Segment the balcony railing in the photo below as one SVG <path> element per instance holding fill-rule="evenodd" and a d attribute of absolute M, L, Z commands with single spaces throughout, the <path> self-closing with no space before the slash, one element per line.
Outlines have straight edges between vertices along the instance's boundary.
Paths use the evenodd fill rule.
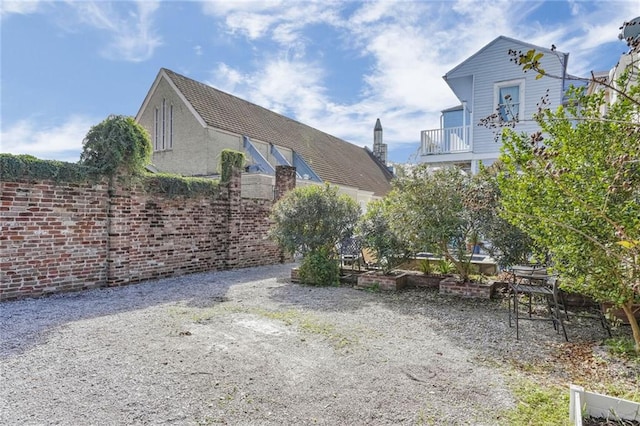
<path fill-rule="evenodd" d="M 447 154 L 452 153 L 467 152 L 471 151 L 470 138 L 470 126 L 455 127 L 440 129 L 427 130 L 421 131 L 421 155 Z"/>

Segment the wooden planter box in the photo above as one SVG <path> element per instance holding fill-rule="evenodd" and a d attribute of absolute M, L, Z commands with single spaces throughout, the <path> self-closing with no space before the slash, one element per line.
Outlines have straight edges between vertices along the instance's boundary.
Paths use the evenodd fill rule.
<path fill-rule="evenodd" d="M 570 419 L 570 423 L 577 426 L 582 426 L 583 417 L 602 418 L 609 419 L 613 421 L 618 420 L 640 420 L 640 403 L 609 396 L 586 391 L 582 387 L 574 385 L 570 385 L 570 408 L 569 413 Z"/>
<path fill-rule="evenodd" d="M 366 273 L 359 275 L 357 281 L 356 288 L 367 289 L 378 289 L 388 291 L 393 291 L 402 289 L 407 286 L 407 273 L 401 272 L 389 274 L 383 274 L 377 271 L 371 271 Z"/>
<path fill-rule="evenodd" d="M 455 295 L 463 297 L 490 299 L 493 295 L 496 284 L 495 282 L 480 283 L 472 282 L 459 282 L 455 277 L 446 278 L 439 283 L 439 293 L 443 295 Z"/>

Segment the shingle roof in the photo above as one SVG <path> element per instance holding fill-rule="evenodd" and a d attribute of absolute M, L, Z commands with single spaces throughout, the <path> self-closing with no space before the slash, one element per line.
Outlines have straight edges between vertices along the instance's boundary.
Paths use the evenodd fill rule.
<path fill-rule="evenodd" d="M 390 190 L 391 173 L 373 157 L 370 151 L 274 112 L 164 68 L 161 69 L 183 95 L 208 126 L 225 130 L 291 149 L 300 154 L 322 180 L 334 184 L 349 186 L 372 192 L 381 197 Z"/>

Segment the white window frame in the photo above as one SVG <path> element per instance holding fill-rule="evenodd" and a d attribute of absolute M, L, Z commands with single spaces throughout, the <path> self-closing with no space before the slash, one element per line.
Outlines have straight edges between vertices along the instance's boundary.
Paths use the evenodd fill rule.
<path fill-rule="evenodd" d="M 519 90 L 518 115 L 518 121 L 522 121 L 525 116 L 525 79 L 514 79 L 516 80 L 511 80 L 494 83 L 494 111 L 498 112 L 499 104 L 499 97 L 500 89 L 507 87 L 518 86 Z M 507 121 L 511 122 L 512 120 Z"/>
<path fill-rule="evenodd" d="M 154 149 L 155 151 L 159 151 L 159 140 L 160 136 L 159 127 L 160 123 L 159 122 L 159 109 L 157 106 L 154 110 Z"/>
<path fill-rule="evenodd" d="M 170 106 L 169 119 L 169 132 L 168 145 L 167 149 L 170 150 L 173 148 L 173 126 L 174 110 L 174 106 L 171 102 Z"/>
<path fill-rule="evenodd" d="M 165 141 L 166 133 L 166 99 L 163 99 L 162 102 L 162 150 L 166 149 Z"/>

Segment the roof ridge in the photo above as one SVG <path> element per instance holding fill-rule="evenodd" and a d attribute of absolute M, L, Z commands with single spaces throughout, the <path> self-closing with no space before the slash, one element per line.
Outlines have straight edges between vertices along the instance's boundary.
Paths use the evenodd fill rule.
<path fill-rule="evenodd" d="M 267 108 L 237 96 L 229 93 L 210 85 L 204 83 L 166 68 L 160 68 L 163 70 L 178 77 L 191 81 L 209 90 L 213 90 L 224 95 L 240 101 L 253 107 L 257 107 L 272 115 L 278 116 L 295 123 L 304 126 L 313 130 L 324 134 L 339 141 L 353 145 L 355 144 L 330 134 L 282 114 L 278 113 Z"/>

